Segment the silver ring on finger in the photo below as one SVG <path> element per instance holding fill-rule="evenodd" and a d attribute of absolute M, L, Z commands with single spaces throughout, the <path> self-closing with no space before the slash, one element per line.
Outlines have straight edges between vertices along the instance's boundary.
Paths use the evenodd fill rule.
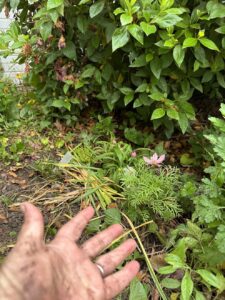
<path fill-rule="evenodd" d="M 95 263 L 95 264 L 99 271 L 102 277 L 104 277 L 105 273 L 105 271 L 102 265 L 101 265 L 97 263 Z"/>

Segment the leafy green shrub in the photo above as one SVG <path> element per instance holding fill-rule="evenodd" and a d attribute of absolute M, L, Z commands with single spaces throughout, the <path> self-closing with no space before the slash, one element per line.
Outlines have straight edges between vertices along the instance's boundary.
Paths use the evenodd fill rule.
<path fill-rule="evenodd" d="M 186 224 L 180 224 L 175 229 L 170 232 L 170 238 L 167 245 L 168 249 L 174 246 L 172 252 L 166 255 L 165 260 L 168 265 L 159 269 L 160 274 L 166 275 L 167 277 L 180 271 L 184 275 L 180 283 L 181 294 L 183 298 L 188 295 L 188 299 L 195 295 L 195 299 L 213 299 L 217 297 L 223 299 L 225 287 L 225 278 L 222 271 L 225 260 L 225 249 L 224 245 L 225 237 L 225 226 L 224 222 L 225 218 L 225 190 L 224 186 L 225 180 L 225 120 L 213 117 L 209 118 L 213 126 L 210 133 L 204 135 L 207 140 L 212 145 L 208 149 L 208 153 L 211 158 L 211 165 L 204 170 L 209 176 L 202 179 L 201 184 L 187 179 L 181 190 L 181 202 L 187 202 L 190 208 L 188 212 L 192 212 L 192 221 L 188 220 Z M 225 116 L 225 106 L 223 103 L 220 110 L 224 118 Z M 200 285 L 204 285 L 208 288 L 199 290 Z M 171 287 L 168 285 L 169 288 L 173 288 L 171 283 Z M 179 282 L 176 286 L 179 287 Z"/>
<path fill-rule="evenodd" d="M 73 116 L 78 113 L 80 109 L 92 104 L 93 99 L 98 99 L 106 112 L 122 107 L 133 108 L 146 120 L 152 120 L 155 128 L 161 125 L 165 126 L 167 135 L 171 134 L 177 121 L 183 133 L 188 129 L 189 121 L 194 120 L 195 116 L 194 106 L 188 102 L 194 92 L 203 93 L 212 97 L 222 98 L 225 86 L 224 73 L 225 41 L 225 5 L 217 0 L 205 1 L 201 0 L 189 1 L 162 0 L 158 1 L 150 0 L 122 0 L 118 1 L 96 0 L 74 0 L 66 1 L 60 0 L 36 1 L 11 1 L 0 1 L 0 8 L 5 6 L 7 10 L 18 8 L 16 23 L 12 24 L 8 32 L 0 37 L 0 49 L 4 50 L 6 54 L 17 48 L 21 48 L 18 61 L 27 65 L 28 81 L 37 88 L 40 98 L 46 107 L 60 109 L 63 117 Z"/>
<path fill-rule="evenodd" d="M 25 85 L 21 84 L 23 82 L 17 83 L 13 82 L 11 78 L 5 77 L 3 73 L 1 78 L 0 76 L 0 115 L 1 117 L 0 122 L 0 126 L 5 122 L 11 122 L 10 125 L 14 126 L 16 121 L 20 119 L 29 120 L 26 118 L 36 116 L 43 115 L 43 111 L 35 97 L 33 90 L 29 87 Z M 21 74 L 18 74 L 18 79 L 20 78 Z M 1 72 L 0 75 L 1 77 Z"/>
<path fill-rule="evenodd" d="M 5 117 L 5 120 L 10 120 L 17 119 L 19 116 L 19 105 L 20 105 L 18 97 L 18 91 L 16 86 L 13 82 L 8 79 L 0 79 L 0 114 Z"/>
<path fill-rule="evenodd" d="M 165 256 L 165 262 L 169 264 L 159 269 L 160 274 L 166 275 L 167 280 L 171 273 L 172 275 L 166 287 L 169 289 L 180 288 L 181 292 L 181 299 L 190 299 L 195 295 L 194 299 L 216 299 L 214 298 L 222 299 L 224 298 L 225 282 L 225 278 L 222 271 L 217 267 L 216 269 L 216 251 L 214 254 L 208 255 L 208 250 L 207 243 L 210 247 L 211 240 L 211 236 L 195 224 L 189 221 L 188 220 L 187 225 L 182 224 L 175 229 L 173 234 L 177 235 L 178 231 L 182 238 L 180 238 L 172 252 Z M 202 263 L 199 259 L 204 254 L 209 256 L 207 262 Z M 183 274 L 182 278 L 179 283 L 180 277 L 175 274 Z M 204 289 L 204 284 L 208 288 Z"/>
<path fill-rule="evenodd" d="M 135 221 L 140 220 L 145 221 L 152 218 L 155 219 L 155 216 L 160 217 L 165 220 L 169 220 L 178 216 L 181 211 L 177 199 L 177 192 L 180 182 L 180 176 L 178 170 L 175 168 L 170 167 L 157 169 L 151 168 L 146 165 L 143 160 L 138 160 L 135 162 L 134 167 L 128 167 L 124 169 L 124 173 L 121 177 L 123 192 L 126 199 L 125 205 L 131 219 Z"/>
<path fill-rule="evenodd" d="M 212 158 L 212 165 L 204 170 L 208 175 L 209 173 L 210 178 L 203 178 L 200 186 L 197 191 L 197 195 L 192 196 L 195 206 L 195 210 L 193 215 L 193 219 L 198 221 L 199 224 L 205 227 L 208 232 L 211 236 L 211 242 L 205 246 L 207 246 L 207 250 L 204 255 L 201 256 L 203 260 L 210 264 L 224 262 L 225 246 L 224 248 L 225 228 L 224 220 L 225 218 L 225 190 L 224 186 L 225 180 L 225 121 L 222 119 L 212 117 L 208 119 L 212 122 L 214 128 L 211 133 L 205 136 L 212 146 L 211 156 Z M 220 110 L 224 118 L 225 116 L 225 106 L 223 103 Z"/>

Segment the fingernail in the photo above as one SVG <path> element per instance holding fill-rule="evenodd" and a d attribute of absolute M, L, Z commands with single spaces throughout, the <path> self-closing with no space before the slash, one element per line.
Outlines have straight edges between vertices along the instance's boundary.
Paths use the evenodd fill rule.
<path fill-rule="evenodd" d="M 23 213 L 27 212 L 26 211 L 26 206 L 23 202 L 21 205 L 20 203 L 20 208 Z"/>

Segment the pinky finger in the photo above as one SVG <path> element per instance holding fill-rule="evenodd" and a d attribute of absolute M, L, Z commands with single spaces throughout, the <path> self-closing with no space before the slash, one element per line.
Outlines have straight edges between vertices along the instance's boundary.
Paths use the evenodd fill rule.
<path fill-rule="evenodd" d="M 113 299 L 115 297 L 119 294 L 129 285 L 132 280 L 137 274 L 139 272 L 140 266 L 138 262 L 136 261 L 132 261 L 127 264 L 119 271 L 105 278 L 104 283 L 105 281 L 106 293 L 106 299 L 109 300 Z"/>

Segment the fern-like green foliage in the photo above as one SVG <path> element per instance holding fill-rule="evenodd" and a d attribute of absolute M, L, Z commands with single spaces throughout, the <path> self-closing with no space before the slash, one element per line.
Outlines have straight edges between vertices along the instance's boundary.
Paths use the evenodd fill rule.
<path fill-rule="evenodd" d="M 196 247 L 193 251 L 199 260 L 205 264 L 208 264 L 214 267 L 217 264 L 223 264 L 225 260 L 224 258 L 225 250 L 224 244 L 225 234 L 225 185 L 225 119 L 225 105 L 222 103 L 220 110 L 224 119 L 213 117 L 209 118 L 213 126 L 211 129 L 210 134 L 205 135 L 205 138 L 210 142 L 211 148 L 208 152 L 212 159 L 212 165 L 205 169 L 204 172 L 210 176 L 203 178 L 194 195 L 191 195 L 191 199 L 194 204 L 194 212 L 192 215 L 192 219 L 200 225 L 204 232 L 210 238 L 203 241 L 201 241 L 201 246 L 197 252 Z"/>
<path fill-rule="evenodd" d="M 195 206 L 195 210 L 193 215 L 193 219 L 197 219 L 201 224 L 208 224 L 212 222 L 223 222 L 225 215 L 225 191 L 224 187 L 225 179 L 225 117 L 225 105 L 222 103 L 220 110 L 221 114 L 222 112 L 223 119 L 213 117 L 209 118 L 213 126 L 211 130 L 211 134 L 205 135 L 206 139 L 209 141 L 212 146 L 212 151 L 211 149 L 210 154 L 213 159 L 213 165 L 205 169 L 205 173 L 209 174 L 211 178 L 203 178 L 197 194 L 193 199 Z"/>
<path fill-rule="evenodd" d="M 170 167 L 155 169 L 148 166 L 140 159 L 135 163 L 134 167 L 129 167 L 124 170 L 123 178 L 121 178 L 123 190 L 123 193 L 126 199 L 126 204 L 130 218 L 135 221 L 139 219 L 145 221 L 150 218 L 160 217 L 165 220 L 169 220 L 178 216 L 181 210 L 177 200 L 177 194 L 180 184 L 180 176 L 178 169 Z"/>

